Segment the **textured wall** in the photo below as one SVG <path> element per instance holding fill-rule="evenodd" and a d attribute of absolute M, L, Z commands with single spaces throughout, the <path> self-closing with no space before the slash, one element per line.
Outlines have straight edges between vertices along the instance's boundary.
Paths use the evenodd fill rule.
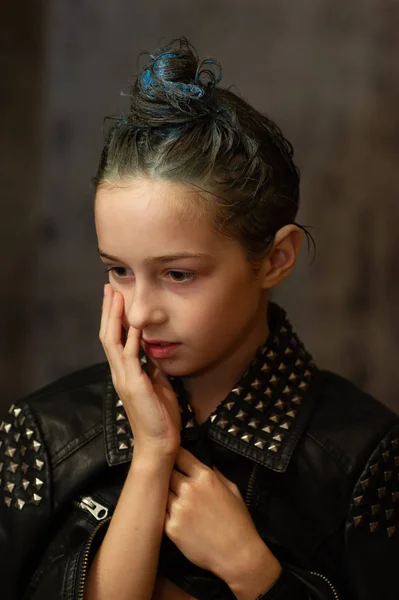
<path fill-rule="evenodd" d="M 313 266 L 305 250 L 296 271 L 276 294 L 318 362 L 353 379 L 384 402 L 399 410 L 397 355 L 399 348 L 399 287 L 397 282 L 399 159 L 398 1 L 288 0 L 207 0 L 140 3 L 127 0 L 53 0 L 45 17 L 45 54 L 35 59 L 43 72 L 42 111 L 34 137 L 41 161 L 40 177 L 32 183 L 29 196 L 23 193 L 23 180 L 15 189 L 16 201 L 7 196 L 8 212 L 15 201 L 29 204 L 29 227 L 25 218 L 6 230 L 20 240 L 24 226 L 33 247 L 22 244 L 23 256 L 34 263 L 27 284 L 20 282 L 3 290 L 2 303 L 13 302 L 28 323 L 23 335 L 14 340 L 6 315 L 7 332 L 14 345 L 13 355 L 3 351 L 2 398 L 29 391 L 69 371 L 103 359 L 98 332 L 104 275 L 96 253 L 90 181 L 101 149 L 103 116 L 117 112 L 125 104 L 118 94 L 135 70 L 138 51 L 156 48 L 176 36 L 185 35 L 195 44 L 201 56 L 214 55 L 224 63 L 224 85 L 234 84 L 243 96 L 278 122 L 295 147 L 297 162 L 302 172 L 302 206 L 298 222 L 312 226 L 319 253 Z M 21 378 L 18 360 L 25 356 L 29 361 Z M 26 164 L 31 171 L 38 159 L 34 154 Z M 16 88 L 19 103 L 27 102 L 20 88 Z M 32 77 L 32 65 L 25 63 L 26 77 Z M 15 38 L 21 39 L 20 28 L 15 27 Z M 15 252 L 11 268 L 18 266 Z M 13 148 L 15 161 L 21 149 Z"/>

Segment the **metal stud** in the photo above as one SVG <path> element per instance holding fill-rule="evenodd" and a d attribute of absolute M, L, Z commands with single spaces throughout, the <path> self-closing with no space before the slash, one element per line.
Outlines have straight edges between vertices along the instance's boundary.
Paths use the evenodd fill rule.
<path fill-rule="evenodd" d="M 28 464 L 24 463 L 23 462 L 21 468 L 22 472 L 26 474 L 29 468 Z"/>
<path fill-rule="evenodd" d="M 190 428 L 194 427 L 194 421 L 195 420 L 191 419 L 186 423 L 185 428 L 188 429 L 186 428 Z"/>
<path fill-rule="evenodd" d="M 265 449 L 264 448 L 266 444 L 267 443 L 263 440 L 259 439 L 258 440 L 254 445 L 259 448 L 261 449 Z"/>
<path fill-rule="evenodd" d="M 287 416 L 291 418 L 295 418 L 295 417 L 297 413 L 297 411 L 292 409 L 291 411 L 290 409 L 290 411 L 286 413 L 286 417 Z"/>
<path fill-rule="evenodd" d="M 249 393 L 244 397 L 244 401 L 251 403 L 251 402 L 254 398 L 254 396 L 250 393 Z"/>
<path fill-rule="evenodd" d="M 227 404 L 226 402 L 226 407 L 229 411 L 233 409 L 232 408 L 236 405 L 235 404 L 234 402 L 228 402 Z"/>
<path fill-rule="evenodd" d="M 8 423 L 4 423 L 4 428 L 3 426 L 4 431 L 8 434 L 10 431 L 12 427 L 12 425 Z"/>
<path fill-rule="evenodd" d="M 284 391 L 283 389 L 283 393 L 287 395 L 291 394 L 292 390 L 289 386 L 285 386 Z"/>
<path fill-rule="evenodd" d="M 386 451 L 382 454 L 384 462 L 388 462 L 391 456 L 389 449 L 388 451 Z"/>
<path fill-rule="evenodd" d="M 364 491 L 368 489 L 370 480 L 368 479 L 366 479 L 360 482 L 360 483 Z"/>
<path fill-rule="evenodd" d="M 39 490 L 43 487 L 44 482 L 38 478 L 35 478 L 34 482 L 33 484 L 36 489 Z"/>
<path fill-rule="evenodd" d="M 363 495 L 359 496 L 354 498 L 354 503 L 357 505 L 359 505 L 361 502 L 363 498 Z"/>
<path fill-rule="evenodd" d="M 392 537 L 396 531 L 396 526 L 392 526 L 392 527 L 387 528 L 387 532 L 389 537 Z"/>
<path fill-rule="evenodd" d="M 43 498 L 39 495 L 35 493 L 34 493 L 31 500 L 32 504 L 37 505 L 35 506 L 39 505 L 42 499 Z"/>
<path fill-rule="evenodd" d="M 44 465 L 44 462 L 38 459 L 35 459 L 34 464 L 34 468 L 39 471 L 41 471 Z"/>
<path fill-rule="evenodd" d="M 32 429 L 28 428 L 26 428 L 25 433 L 26 434 L 24 434 L 27 439 L 31 439 L 31 437 L 32 437 L 34 433 Z"/>
<path fill-rule="evenodd" d="M 293 350 L 289 347 L 287 347 L 284 352 L 285 355 L 291 355 L 293 352 Z"/>
<path fill-rule="evenodd" d="M 292 402 L 296 405 L 301 405 L 302 401 L 302 397 L 298 395 L 297 395 L 292 398 Z"/>
<path fill-rule="evenodd" d="M 393 473 L 392 471 L 385 471 L 384 474 L 384 479 L 386 482 L 392 479 Z"/>
<path fill-rule="evenodd" d="M 370 466 L 370 472 L 372 476 L 376 475 L 379 471 L 379 467 L 378 463 L 377 463 Z"/>
<path fill-rule="evenodd" d="M 33 451 L 37 453 L 41 447 L 41 443 L 35 440 L 33 440 L 31 448 Z"/>
<path fill-rule="evenodd" d="M 263 428 L 262 427 L 262 431 L 266 431 L 264 432 L 271 434 L 274 428 L 274 426 L 268 425 Z"/>
<path fill-rule="evenodd" d="M 17 470 L 19 465 L 16 463 L 11 462 L 8 466 L 7 469 L 9 472 L 15 473 Z"/>
<path fill-rule="evenodd" d="M 19 420 L 19 425 L 22 427 L 24 425 L 26 418 L 24 415 L 22 415 Z"/>
<path fill-rule="evenodd" d="M 276 414 L 273 414 L 273 415 L 269 417 L 271 421 L 276 422 L 274 423 L 279 423 L 281 419 L 281 416 Z"/>
<path fill-rule="evenodd" d="M 309 388 L 309 384 L 305 382 L 301 382 L 299 385 L 299 388 L 302 390 L 307 390 Z"/>
<path fill-rule="evenodd" d="M 265 404 L 261 401 L 259 401 L 255 408 L 260 411 L 263 412 L 265 408 Z"/>
<path fill-rule="evenodd" d="M 221 428 L 221 429 L 225 429 L 229 423 L 229 421 L 224 419 L 220 419 L 217 424 L 217 426 Z M 216 417 L 218 415 L 215 415 L 215 419 Z"/>
<path fill-rule="evenodd" d="M 243 390 L 243 387 L 239 386 L 238 386 L 232 390 L 232 394 L 233 393 L 236 395 L 240 395 Z"/>
<path fill-rule="evenodd" d="M 380 499 L 384 498 L 387 494 L 387 488 L 385 487 L 380 487 L 382 488 L 378 488 L 378 495 Z"/>
<path fill-rule="evenodd" d="M 238 432 L 240 431 L 238 427 L 234 425 L 232 425 L 232 427 L 228 430 L 228 434 L 229 433 L 235 437 L 236 437 Z"/>
<path fill-rule="evenodd" d="M 374 533 L 378 528 L 379 524 L 378 520 L 377 522 L 371 522 L 369 525 L 371 534 L 372 533 Z"/>
<path fill-rule="evenodd" d="M 391 520 L 394 516 L 395 514 L 395 510 L 393 509 L 389 509 L 385 511 L 386 518 L 387 520 Z"/>
<path fill-rule="evenodd" d="M 296 373 L 291 373 L 288 379 L 290 381 L 296 381 L 298 379 L 298 375 L 294 374 Z"/>
<path fill-rule="evenodd" d="M 299 367 L 303 366 L 304 363 L 303 362 L 301 359 L 297 359 L 295 363 L 295 367 Z"/>
<path fill-rule="evenodd" d="M 280 444 L 276 443 L 272 443 L 272 444 L 268 446 L 268 450 L 272 451 L 276 453 L 278 453 L 280 448 Z"/>
<path fill-rule="evenodd" d="M 277 408 L 281 410 L 285 407 L 285 403 L 280 399 L 273 405 Z"/>
<path fill-rule="evenodd" d="M 284 437 L 280 434 L 275 434 L 277 435 L 273 436 L 273 440 L 280 442 L 282 442 L 283 438 Z"/>
<path fill-rule="evenodd" d="M 124 435 L 128 432 L 127 431 L 126 425 L 121 425 L 123 426 L 118 426 L 117 429 L 116 433 L 119 437 L 119 435 Z"/>
<path fill-rule="evenodd" d="M 269 398 L 273 396 L 273 391 L 272 389 L 268 387 L 265 391 L 264 393 L 268 398 L 269 396 Z"/>
<path fill-rule="evenodd" d="M 22 488 L 26 491 L 28 487 L 29 487 L 31 482 L 28 480 L 24 478 L 22 481 Z"/>
<path fill-rule="evenodd" d="M 128 449 L 128 447 L 126 443 L 124 442 L 119 442 L 118 449 L 120 450 L 124 450 Z"/>
<path fill-rule="evenodd" d="M 20 408 L 15 408 L 13 411 L 14 417 L 18 417 L 22 411 L 22 409 Z"/>
<path fill-rule="evenodd" d="M 15 447 L 8 447 L 5 451 L 5 455 L 11 458 L 15 455 L 16 449 Z"/>
<path fill-rule="evenodd" d="M 15 487 L 15 484 L 11 482 L 8 482 L 4 487 L 4 488 L 8 493 L 12 493 Z"/>
<path fill-rule="evenodd" d="M 353 519 L 355 527 L 358 527 L 360 525 L 363 520 L 363 516 L 361 515 L 359 516 L 354 517 L 354 519 Z"/>
<path fill-rule="evenodd" d="M 22 510 L 23 509 L 25 505 L 25 501 L 19 498 L 18 497 L 14 505 L 18 510 Z"/>
<path fill-rule="evenodd" d="M 279 371 L 282 372 L 286 371 L 287 367 L 284 363 L 280 363 L 279 367 L 278 368 Z"/>
<path fill-rule="evenodd" d="M 18 443 L 21 436 L 21 433 L 17 432 L 18 433 L 14 433 L 13 437 L 14 441 Z"/>
<path fill-rule="evenodd" d="M 249 423 L 248 422 L 248 426 L 255 428 L 258 428 L 260 421 L 256 419 L 251 419 Z"/>
<path fill-rule="evenodd" d="M 118 398 L 117 402 L 116 403 L 116 407 L 118 408 L 123 406 L 123 405 L 122 401 Z"/>
<path fill-rule="evenodd" d="M 271 361 L 275 359 L 277 355 L 273 350 L 271 350 L 267 353 L 266 357 L 270 360 L 271 360 Z"/>
<path fill-rule="evenodd" d="M 126 416 L 122 412 L 118 412 L 116 416 L 116 419 L 117 421 L 126 420 Z"/>
<path fill-rule="evenodd" d="M 9 507 L 10 509 L 12 501 L 12 498 L 9 497 L 5 497 L 4 500 L 5 505 Z"/>
<path fill-rule="evenodd" d="M 264 373 L 266 373 L 270 371 L 270 366 L 265 363 L 264 363 L 261 368 L 261 371 Z"/>
<path fill-rule="evenodd" d="M 217 417 L 218 416 L 217 414 L 213 414 L 210 418 L 211 423 L 213 423 Z"/>
<path fill-rule="evenodd" d="M 254 436 L 252 435 L 254 434 L 247 433 L 242 436 L 241 437 L 242 440 L 249 443 Z"/>
<path fill-rule="evenodd" d="M 279 379 L 274 375 L 272 375 L 270 379 L 270 383 L 273 383 L 271 384 L 276 385 L 278 383 Z"/>
<path fill-rule="evenodd" d="M 12 414 L 13 410 L 14 410 L 15 406 L 16 405 L 12 404 L 11 405 L 9 408 L 8 413 L 11 414 Z"/>
<path fill-rule="evenodd" d="M 289 430 L 291 426 L 291 423 L 289 422 L 285 422 L 281 424 L 280 423 L 279 427 L 286 430 Z"/>
<path fill-rule="evenodd" d="M 373 505 L 371 508 L 372 515 L 374 516 L 380 514 L 381 510 L 381 506 L 378 504 L 377 505 Z"/>
<path fill-rule="evenodd" d="M 250 385 L 256 389 L 260 389 L 258 388 L 261 386 L 261 382 L 257 379 L 255 379 Z"/>
<path fill-rule="evenodd" d="M 238 414 L 237 412 L 236 418 L 240 420 L 244 420 L 247 415 L 247 413 L 242 410 L 239 410 Z"/>

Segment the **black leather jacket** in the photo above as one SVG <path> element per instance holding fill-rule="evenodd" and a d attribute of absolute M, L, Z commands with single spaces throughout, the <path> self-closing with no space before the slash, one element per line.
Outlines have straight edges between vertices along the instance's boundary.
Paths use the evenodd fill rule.
<path fill-rule="evenodd" d="M 322 599 L 327 600 L 399 600 L 399 419 L 395 414 L 343 378 L 316 368 L 281 309 L 270 303 L 269 312 L 270 336 L 234 389 L 202 425 L 198 425 L 178 378 L 172 378 L 182 410 L 182 444 L 210 466 L 214 465 L 239 488 L 261 537 L 284 566 L 282 577 L 262 598 L 280 600 Z M 135 445 L 124 409 L 114 389 L 106 362 L 76 372 L 15 403 L 10 409 L 7 420 L 0 425 L 0 529 L 1 599 L 82 600 L 85 579 L 90 562 L 104 536 L 124 482 Z M 165 534 L 161 545 L 159 571 L 199 600 L 229 600 L 235 597 L 221 579 L 189 562 Z M 142 365 L 146 369 L 146 356 L 142 354 Z"/>

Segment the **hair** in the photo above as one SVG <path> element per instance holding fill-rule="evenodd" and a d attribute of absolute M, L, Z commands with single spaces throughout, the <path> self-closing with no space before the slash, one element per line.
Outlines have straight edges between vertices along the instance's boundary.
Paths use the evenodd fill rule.
<path fill-rule="evenodd" d="M 216 59 L 206 58 L 200 62 L 195 48 L 184 37 L 176 39 L 152 56 L 134 82 L 130 83 L 125 94 L 130 97 L 130 111 L 117 117 L 106 117 L 113 122 L 105 136 L 105 142 L 94 183 L 96 191 L 102 186 L 114 185 L 138 176 L 143 176 L 175 182 L 189 183 L 208 193 L 206 197 L 211 199 L 214 224 L 217 230 L 237 240 L 244 250 L 249 261 L 254 264 L 267 255 L 277 231 L 282 227 L 295 221 L 299 206 L 299 172 L 293 161 L 293 148 L 273 121 L 257 111 L 233 92 L 218 85 L 222 78 L 222 67 Z M 304 230 L 308 240 L 313 239 L 303 226 L 296 225 Z"/>

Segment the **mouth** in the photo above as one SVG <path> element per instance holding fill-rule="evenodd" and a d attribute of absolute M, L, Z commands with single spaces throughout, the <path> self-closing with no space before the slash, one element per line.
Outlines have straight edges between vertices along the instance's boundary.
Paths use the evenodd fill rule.
<path fill-rule="evenodd" d="M 164 358 L 168 358 L 173 355 L 180 345 L 180 343 L 168 342 L 157 340 L 151 341 L 143 340 L 144 344 L 144 349 L 147 355 L 151 357 L 160 359 Z"/>

